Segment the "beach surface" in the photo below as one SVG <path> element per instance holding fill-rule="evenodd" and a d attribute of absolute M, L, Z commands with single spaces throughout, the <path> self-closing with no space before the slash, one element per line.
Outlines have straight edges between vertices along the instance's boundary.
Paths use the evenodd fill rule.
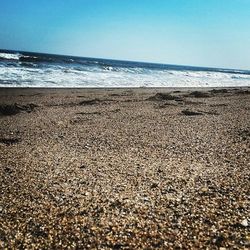
<path fill-rule="evenodd" d="M 249 178 L 250 156 L 250 88 L 210 89 L 160 89 L 148 88 L 126 89 L 7 89 L 1 88 L 0 94 L 0 248 L 5 249 L 221 249 L 250 249 L 250 182 Z"/>

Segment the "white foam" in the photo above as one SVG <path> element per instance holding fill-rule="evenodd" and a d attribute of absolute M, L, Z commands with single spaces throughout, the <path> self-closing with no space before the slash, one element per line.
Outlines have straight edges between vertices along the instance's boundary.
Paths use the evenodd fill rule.
<path fill-rule="evenodd" d="M 19 60 L 20 54 L 16 54 L 4 53 L 0 53 L 0 58 L 11 60 Z"/>
<path fill-rule="evenodd" d="M 170 70 L 153 70 L 138 68 L 119 68 L 116 70 L 107 70 L 96 67 L 86 67 L 81 70 L 79 68 L 58 66 L 53 65 L 42 68 L 36 68 L 21 66 L 21 65 L 17 67 L 13 66 L 0 65 L 0 86 L 5 87 L 15 87 L 19 86 L 26 87 L 227 87 L 250 86 L 250 75 L 202 71 L 190 71 L 186 70 L 180 71 Z"/>

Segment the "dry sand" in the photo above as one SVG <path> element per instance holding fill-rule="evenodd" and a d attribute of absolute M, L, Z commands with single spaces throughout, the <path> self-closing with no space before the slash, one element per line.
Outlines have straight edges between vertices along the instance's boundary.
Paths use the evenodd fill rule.
<path fill-rule="evenodd" d="M 250 191 L 249 168 L 250 124 L 250 101 L 249 88 L 212 91 L 208 89 L 195 92 L 185 89 L 178 90 L 166 89 L 0 89 L 0 248 L 19 249 L 198 249 L 249 249 L 250 245 L 249 225 Z"/>

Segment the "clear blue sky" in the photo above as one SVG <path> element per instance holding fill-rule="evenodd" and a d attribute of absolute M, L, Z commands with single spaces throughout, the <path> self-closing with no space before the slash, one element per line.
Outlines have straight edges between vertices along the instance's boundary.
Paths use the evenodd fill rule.
<path fill-rule="evenodd" d="M 250 69 L 250 0 L 0 0 L 0 48 L 74 55 L 82 56 L 168 63 L 175 64 Z"/>

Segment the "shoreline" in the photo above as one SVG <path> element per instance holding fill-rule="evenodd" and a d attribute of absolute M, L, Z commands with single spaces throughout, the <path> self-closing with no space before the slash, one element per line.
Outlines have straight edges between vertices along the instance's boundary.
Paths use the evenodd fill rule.
<path fill-rule="evenodd" d="M 5 93 L 14 94 L 18 94 L 18 92 L 37 92 L 37 91 L 42 93 L 57 92 L 62 94 L 63 93 L 79 91 L 82 92 L 105 92 L 116 91 L 120 92 L 127 91 L 133 91 L 136 93 L 146 93 L 151 94 L 149 93 L 166 92 L 170 93 L 173 92 L 178 91 L 187 93 L 193 91 L 203 91 L 208 92 L 214 90 L 231 90 L 238 91 L 236 90 L 248 91 L 250 90 L 250 86 L 245 86 L 243 87 L 191 87 L 193 88 L 187 87 L 141 87 L 115 88 L 117 87 L 111 88 L 105 88 L 107 87 L 101 88 L 70 88 L 72 87 L 66 88 L 51 88 L 43 87 L 45 88 L 35 87 L 0 87 L 0 96 L 5 95 Z"/>

